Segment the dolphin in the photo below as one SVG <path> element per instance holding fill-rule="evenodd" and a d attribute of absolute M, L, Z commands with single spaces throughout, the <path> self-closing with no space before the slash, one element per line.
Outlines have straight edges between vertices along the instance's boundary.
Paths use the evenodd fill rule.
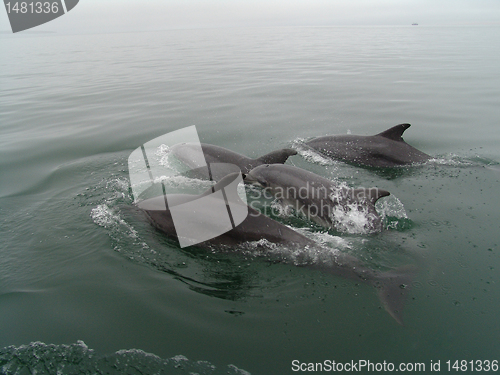
<path fill-rule="evenodd" d="M 324 155 L 334 159 L 361 166 L 385 168 L 424 162 L 430 159 L 431 157 L 406 143 L 402 137 L 404 131 L 410 127 L 410 124 L 404 123 L 395 126 L 381 133 L 371 136 L 345 135 L 338 135 L 318 137 L 306 142 L 307 145 Z"/>
<path fill-rule="evenodd" d="M 219 146 L 203 143 L 201 143 L 201 147 L 205 160 L 208 165 L 216 163 L 227 163 L 226 170 L 222 177 L 227 174 L 240 171 L 246 173 L 255 167 L 264 164 L 273 164 L 277 163 L 282 164 L 291 156 L 297 154 L 297 151 L 292 149 L 281 149 L 271 152 L 256 159 L 253 159 Z M 200 158 L 200 151 L 199 144 L 191 143 L 181 143 L 172 146 L 170 151 L 177 159 L 190 168 L 188 176 L 205 179 L 209 178 L 207 175 L 206 168 L 200 166 L 199 162 Z"/>
<path fill-rule="evenodd" d="M 318 270 L 372 285 L 377 289 L 378 295 L 385 309 L 399 324 L 403 325 L 402 316 L 402 310 L 406 296 L 409 291 L 413 270 L 406 267 L 385 272 L 376 271 L 366 267 L 356 258 L 348 254 L 327 248 L 306 237 L 292 229 L 264 215 L 248 206 L 248 215 L 241 223 L 227 232 L 197 245 L 199 247 L 212 249 L 214 247 L 238 247 L 248 242 L 265 240 L 272 244 L 278 245 L 283 251 L 278 254 L 281 261 L 292 261 L 296 265 Z M 178 239 L 169 206 L 165 204 L 167 200 L 163 195 L 141 201 L 136 204 L 144 213 L 153 226 L 171 238 Z M 229 185 L 238 177 L 239 173 L 233 173 L 226 176 L 201 195 L 175 194 L 169 195 L 168 203 L 180 204 L 193 201 L 202 197 L 212 199 L 219 199 L 213 194 Z M 207 204 L 204 213 L 208 216 L 205 225 L 211 226 L 211 205 Z"/>
<path fill-rule="evenodd" d="M 356 218 L 363 231 L 375 232 L 382 230 L 382 221 L 374 206 L 378 199 L 390 195 L 388 191 L 376 188 L 363 188 L 353 189 L 340 187 L 330 180 L 300 168 L 288 165 L 280 165 L 276 164 L 258 166 L 250 171 L 245 177 L 245 182 L 263 188 L 284 204 L 295 209 L 300 214 L 322 226 L 342 230 L 347 218 Z"/>

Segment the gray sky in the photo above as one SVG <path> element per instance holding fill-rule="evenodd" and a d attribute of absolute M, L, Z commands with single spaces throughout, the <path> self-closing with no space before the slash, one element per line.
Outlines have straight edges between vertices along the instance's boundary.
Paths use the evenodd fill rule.
<path fill-rule="evenodd" d="M 69 13 L 49 23 L 36 27 L 31 31 L 47 31 L 89 33 L 109 31 L 138 31 L 183 28 L 252 26 L 324 26 L 347 25 L 408 25 L 414 22 L 424 25 L 500 25 L 500 0 L 80 0 L 79 4 Z M 0 30 L 10 30 L 6 11 L 0 11 Z"/>

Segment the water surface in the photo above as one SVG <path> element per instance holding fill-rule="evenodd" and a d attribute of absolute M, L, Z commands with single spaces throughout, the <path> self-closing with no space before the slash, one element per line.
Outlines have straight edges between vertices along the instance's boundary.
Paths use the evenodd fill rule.
<path fill-rule="evenodd" d="M 85 372 L 106 371 L 113 361 L 132 364 L 144 372 L 190 373 L 292 374 L 292 360 L 304 362 L 367 360 L 392 363 L 499 359 L 498 289 L 500 211 L 498 193 L 500 166 L 498 119 L 499 87 L 500 29 L 492 27 L 417 27 L 350 27 L 195 30 L 90 35 L 26 34 L 1 34 L 0 81 L 0 238 L 0 365 L 14 373 L 21 355 L 32 368 L 38 363 L 33 353 L 46 353 L 45 362 L 59 367 L 61 362 L 79 360 Z M 333 162 L 303 151 L 288 162 L 353 187 L 377 186 L 393 194 L 378 209 L 389 214 L 383 233 L 325 233 L 300 219 L 280 218 L 333 248 L 353 254 L 374 268 L 388 268 L 411 262 L 420 266 L 404 311 L 405 327 L 398 325 L 383 309 L 372 287 L 301 267 L 271 262 L 250 252 L 229 254 L 181 248 L 158 232 L 132 210 L 126 158 L 134 149 L 153 138 L 195 124 L 202 142 L 217 144 L 254 158 L 281 147 L 300 148 L 304 140 L 325 134 L 375 134 L 404 121 L 412 124 L 404 140 L 435 158 L 425 165 L 394 171 L 373 171 Z"/>

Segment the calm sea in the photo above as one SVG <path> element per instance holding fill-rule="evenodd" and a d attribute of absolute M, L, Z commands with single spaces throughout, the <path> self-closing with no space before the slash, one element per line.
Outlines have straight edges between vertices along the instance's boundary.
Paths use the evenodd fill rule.
<path fill-rule="evenodd" d="M 447 361 L 466 360 L 466 370 L 499 359 L 500 263 L 500 130 L 500 27 L 340 27 L 192 30 L 92 35 L 31 34 L 0 34 L 0 328 L 0 373 L 59 373 L 295 374 L 293 364 L 331 361 L 406 364 L 423 363 L 429 373 L 432 363 L 447 372 Z M 379 187 L 392 192 L 378 208 L 385 216 L 385 230 L 377 234 L 322 231 L 318 228 L 300 229 L 329 246 L 354 255 L 375 269 L 411 263 L 419 266 L 404 312 L 405 326 L 400 326 L 385 312 L 372 287 L 291 264 L 271 262 L 248 251 L 228 254 L 178 247 L 131 210 L 127 158 L 134 149 L 157 136 L 195 124 L 201 139 L 255 158 L 278 148 L 295 147 L 301 152 L 287 162 L 351 186 Z M 326 160 L 301 148 L 305 139 L 326 134 L 375 134 L 404 121 L 412 124 L 404 140 L 435 158 L 425 165 L 390 172 L 373 171 Z M 306 221 L 278 218 L 308 228 Z"/>

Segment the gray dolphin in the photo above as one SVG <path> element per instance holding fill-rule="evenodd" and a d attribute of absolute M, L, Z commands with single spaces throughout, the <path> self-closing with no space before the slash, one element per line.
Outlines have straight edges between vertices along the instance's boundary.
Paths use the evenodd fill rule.
<path fill-rule="evenodd" d="M 410 127 L 410 124 L 406 123 L 397 125 L 381 133 L 371 136 L 345 135 L 339 135 L 318 137 L 306 142 L 307 145 L 328 157 L 350 163 L 362 166 L 385 168 L 424 162 L 430 159 L 431 157 L 406 143 L 402 137 L 404 131 Z"/>
<path fill-rule="evenodd" d="M 330 180 L 303 169 L 292 166 L 275 164 L 258 166 L 250 171 L 245 177 L 245 182 L 265 188 L 270 193 L 284 204 L 291 207 L 309 219 L 323 226 L 343 230 L 340 226 L 344 224 L 346 217 L 355 217 L 359 219 L 364 231 L 373 232 L 382 230 L 382 221 L 374 205 L 379 198 L 390 195 L 388 191 L 376 188 L 360 188 L 356 189 L 342 188 Z"/>
<path fill-rule="evenodd" d="M 215 246 L 238 246 L 250 241 L 266 240 L 273 244 L 278 244 L 290 249 L 288 253 L 284 251 L 279 259 L 283 261 L 293 261 L 294 264 L 318 270 L 372 285 L 377 289 L 379 298 L 387 311 L 402 326 L 402 310 L 406 296 L 409 291 L 413 270 L 407 267 L 385 272 L 374 271 L 364 266 L 356 257 L 340 252 L 333 252 L 290 228 L 264 215 L 248 206 L 248 216 L 237 226 L 223 234 L 196 246 L 211 248 Z M 165 210 L 157 207 L 165 207 L 166 200 L 164 196 L 160 196 L 142 201 L 136 204 L 145 214 L 153 226 L 173 239 L 178 239 L 168 204 Z M 203 197 L 214 196 L 213 193 L 233 182 L 240 173 L 234 173 L 225 177 L 211 188 L 201 195 L 176 194 L 169 197 L 168 202 L 178 204 L 189 202 Z M 206 225 L 211 226 L 211 208 L 209 203 L 205 212 L 207 216 Z"/>
<path fill-rule="evenodd" d="M 222 147 L 204 143 L 201 143 L 202 152 L 206 162 L 208 165 L 216 163 L 227 163 L 225 175 L 231 173 L 240 171 L 246 173 L 255 167 L 264 164 L 273 164 L 278 163 L 283 164 L 290 156 L 298 154 L 296 150 L 290 149 L 281 149 L 271 152 L 256 159 L 250 158 Z M 179 160 L 192 170 L 187 174 L 191 177 L 204 178 L 208 178 L 205 168 L 200 168 L 199 163 L 199 158 L 200 150 L 198 145 L 193 143 L 181 143 L 171 147 L 171 153 Z"/>

